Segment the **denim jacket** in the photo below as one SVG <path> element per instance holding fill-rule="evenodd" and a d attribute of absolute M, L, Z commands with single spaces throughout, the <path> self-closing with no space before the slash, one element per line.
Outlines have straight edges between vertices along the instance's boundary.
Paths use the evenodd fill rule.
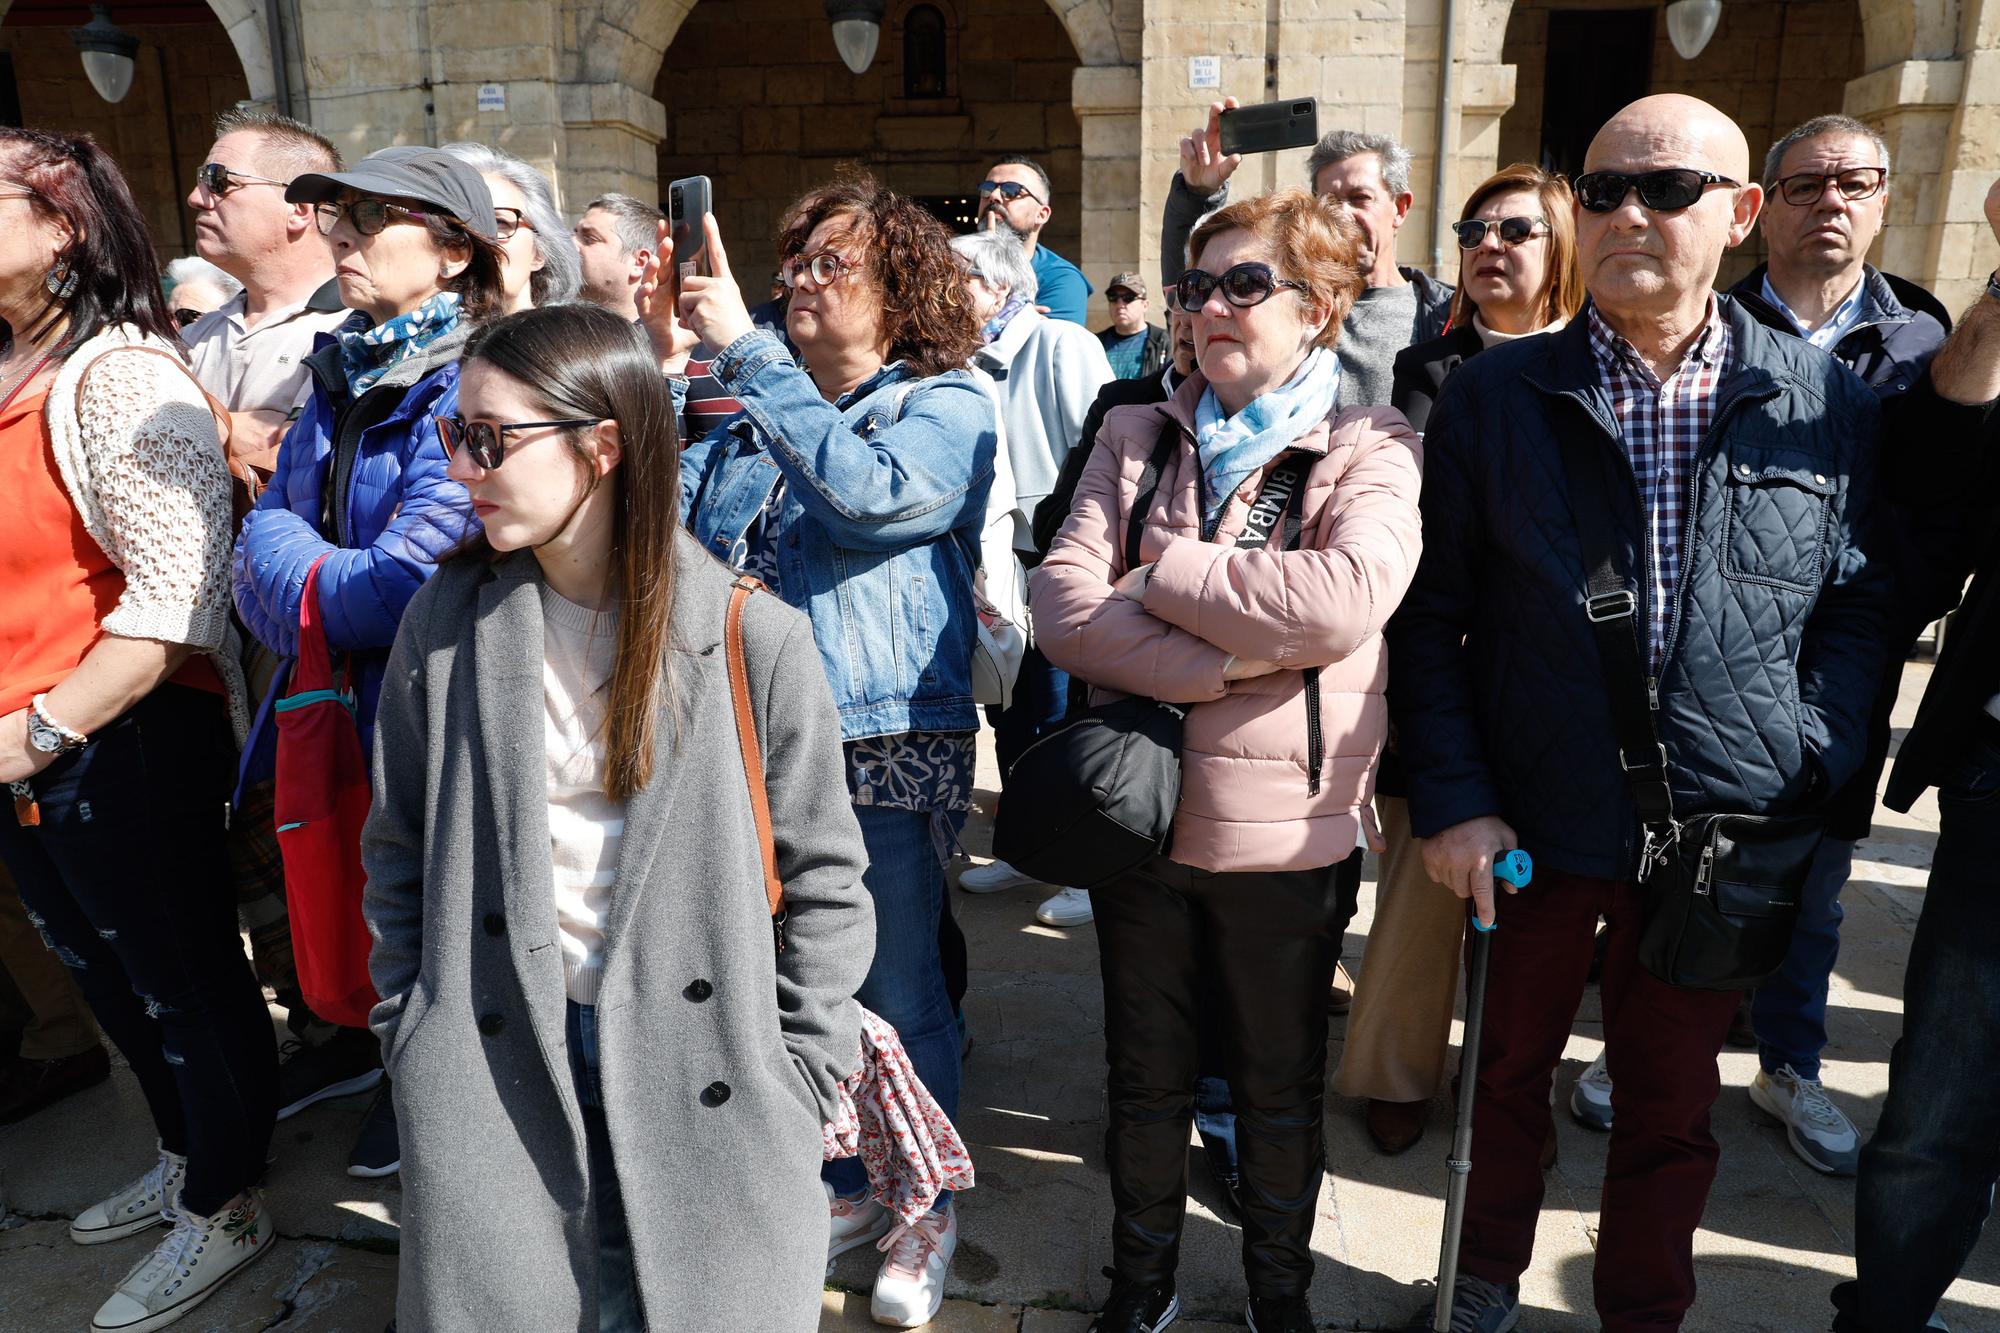
<path fill-rule="evenodd" d="M 760 329 L 739 337 L 715 359 L 710 371 L 745 410 L 682 455 L 682 519 L 704 549 L 726 561 L 782 476 L 785 486 L 777 532 L 781 595 L 807 613 L 840 713 L 844 741 L 905 732 L 973 730 L 978 724 L 969 664 L 977 630 L 972 585 L 998 437 L 995 405 L 969 372 L 958 369 L 920 380 L 904 362 L 890 363 L 833 404 L 826 401 L 777 336 Z"/>

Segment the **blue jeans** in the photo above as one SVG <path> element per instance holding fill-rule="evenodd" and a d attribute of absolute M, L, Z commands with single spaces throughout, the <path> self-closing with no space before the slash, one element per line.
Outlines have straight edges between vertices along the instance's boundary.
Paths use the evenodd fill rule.
<path fill-rule="evenodd" d="M 1054 724 L 1063 720 L 1068 710 L 1070 677 L 1052 664 L 1032 645 L 1025 652 L 1018 673 L 1011 704 L 1003 710 L 989 706 L 986 713 L 995 730 L 995 754 L 1004 787 L 1004 776 L 1022 752 Z"/>
<path fill-rule="evenodd" d="M 572 1079 L 582 1108 L 587 1140 L 590 1193 L 593 1201 L 598 1240 L 597 1286 L 598 1326 L 600 1333 L 646 1333 L 634 1266 L 630 1235 L 610 1144 L 599 1083 L 599 1048 L 595 1007 L 567 1002 L 566 1026 Z"/>
<path fill-rule="evenodd" d="M 1939 787 L 1940 829 L 1929 880 L 1906 971 L 1904 1032 L 1891 1054 L 1889 1089 L 1878 1128 L 1861 1153 L 1855 1210 L 1857 1279 L 1834 1290 L 1841 1333 L 1913 1333 L 1923 1327 L 1978 1239 L 2000 1172 L 2000 1087 L 1992 1073 L 2000 1064 L 2000 915 L 1993 908 L 2000 891 L 2000 722 L 1981 719 L 1966 754 Z"/>
<path fill-rule="evenodd" d="M 919 1078 L 948 1117 L 956 1119 L 961 1079 L 959 1031 L 946 985 L 939 950 L 939 921 L 945 905 L 944 867 L 932 829 L 934 816 L 927 812 L 856 806 L 855 810 L 870 862 L 862 877 L 875 908 L 876 946 L 871 969 L 856 998 L 897 1030 Z M 852 1197 L 867 1189 L 866 1170 L 857 1157 L 827 1162 L 822 1175 L 840 1193 Z"/>
<path fill-rule="evenodd" d="M 1752 1003 L 1752 1019 L 1763 1069 L 1773 1074 L 1788 1063 L 1800 1077 L 1818 1079 L 1821 1055 L 1827 1043 L 1826 1018 L 1830 974 L 1837 960 L 1843 909 L 1839 897 L 1850 875 L 1856 843 L 1828 838 L 1821 843 L 1801 890 L 1801 909 L 1786 959 L 1779 971 L 1758 985 Z"/>

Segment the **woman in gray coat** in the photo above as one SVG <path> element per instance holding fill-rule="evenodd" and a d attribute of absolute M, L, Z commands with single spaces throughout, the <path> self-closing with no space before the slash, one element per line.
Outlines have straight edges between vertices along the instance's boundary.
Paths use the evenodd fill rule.
<path fill-rule="evenodd" d="M 459 416 L 440 420 L 454 477 L 466 486 L 485 533 L 418 593 L 396 642 L 378 710 L 375 805 L 364 839 L 375 1013 L 404 1142 L 400 1326 L 406 1330 L 727 1329 L 744 1333 L 802 1333 L 817 1326 L 829 1212 L 819 1178 L 822 1126 L 861 1055 L 856 990 L 869 970 L 874 930 L 859 830 L 845 794 L 838 720 L 807 620 L 772 596 L 752 596 L 744 615 L 745 655 L 787 914 L 775 944 L 722 644 L 731 575 L 680 532 L 674 413 L 655 358 L 631 324 L 590 306 L 561 306 L 510 316 L 479 332 L 465 349 Z"/>

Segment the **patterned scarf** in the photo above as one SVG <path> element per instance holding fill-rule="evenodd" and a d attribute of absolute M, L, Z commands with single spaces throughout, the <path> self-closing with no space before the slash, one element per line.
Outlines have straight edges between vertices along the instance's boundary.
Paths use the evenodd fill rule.
<path fill-rule="evenodd" d="M 990 344 L 1001 334 L 1016 315 L 1028 305 L 1027 299 L 1010 295 L 1001 308 L 982 326 L 981 333 L 983 343 Z"/>
<path fill-rule="evenodd" d="M 1335 405 L 1339 381 L 1339 362 L 1327 348 L 1313 348 L 1288 382 L 1257 397 L 1232 417 L 1225 417 L 1213 387 L 1205 389 L 1196 408 L 1196 438 L 1205 480 L 1203 510 L 1205 525 L 1211 527 L 1238 486 L 1304 433 L 1311 424 L 1325 418 Z"/>
<path fill-rule="evenodd" d="M 461 299 L 458 293 L 446 291 L 430 297 L 412 311 L 394 317 L 377 326 L 358 330 L 342 330 L 337 333 L 343 367 L 351 397 L 357 398 L 380 380 L 389 369 L 416 354 L 459 324 Z"/>

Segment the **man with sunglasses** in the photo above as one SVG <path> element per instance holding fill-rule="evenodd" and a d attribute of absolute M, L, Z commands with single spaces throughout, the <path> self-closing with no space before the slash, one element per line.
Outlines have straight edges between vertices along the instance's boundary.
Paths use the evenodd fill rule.
<path fill-rule="evenodd" d="M 1706 102 L 1670 94 L 1630 104 L 1597 133 L 1576 184 L 1579 260 L 1590 304 L 1560 332 L 1487 349 L 1448 379 L 1428 423 L 1423 511 L 1426 546 L 1414 584 L 1390 626 L 1390 705 L 1407 773 L 1411 821 L 1432 878 L 1470 900 L 1494 935 L 1453 1329 L 1497 1333 L 1515 1327 L 1545 1187 L 1537 1156 L 1551 1129 L 1550 1087 L 1590 970 L 1598 916 L 1609 922 L 1601 983 L 1605 1036 L 1619 1093 L 1603 1188 L 1593 1285 L 1599 1324 L 1610 1333 L 1678 1328 L 1696 1298 L 1692 1244 L 1720 1158 L 1709 1115 L 1720 1086 L 1716 1062 L 1739 993 L 1670 986 L 1639 963 L 1647 905 L 1637 795 L 1669 790 L 1677 818 L 1711 810 L 1775 815 L 1812 810 L 1860 767 L 1869 702 L 1885 662 L 1893 588 L 1860 547 L 1873 501 L 1872 450 L 1882 411 L 1869 389 L 1825 352 L 1765 327 L 1712 286 L 1725 252 L 1748 237 L 1762 202 L 1741 129 Z M 1535 856 L 1535 884 L 1496 910 L 1491 865 L 1517 845 Z M 1606 525 L 1617 593 L 1594 597 L 1585 534 Z M 1621 748 L 1617 707 L 1645 708 L 1657 745 Z M 1632 663 L 1629 692 L 1606 675 L 1622 658 Z"/>
<path fill-rule="evenodd" d="M 1154 378 L 1167 363 L 1169 338 L 1166 330 L 1147 321 L 1148 292 L 1144 279 L 1136 271 L 1125 271 L 1114 276 L 1105 293 L 1112 320 L 1111 325 L 1098 333 L 1115 375 L 1120 379 Z"/>
<path fill-rule="evenodd" d="M 1006 157 L 989 170 L 978 187 L 978 218 L 980 230 L 1007 229 L 1023 243 L 1038 282 L 1036 305 L 1050 317 L 1084 325 L 1088 299 L 1093 289 L 1077 266 L 1039 242 L 1040 235 L 1053 214 L 1051 178 L 1039 164 L 1025 156 Z"/>

